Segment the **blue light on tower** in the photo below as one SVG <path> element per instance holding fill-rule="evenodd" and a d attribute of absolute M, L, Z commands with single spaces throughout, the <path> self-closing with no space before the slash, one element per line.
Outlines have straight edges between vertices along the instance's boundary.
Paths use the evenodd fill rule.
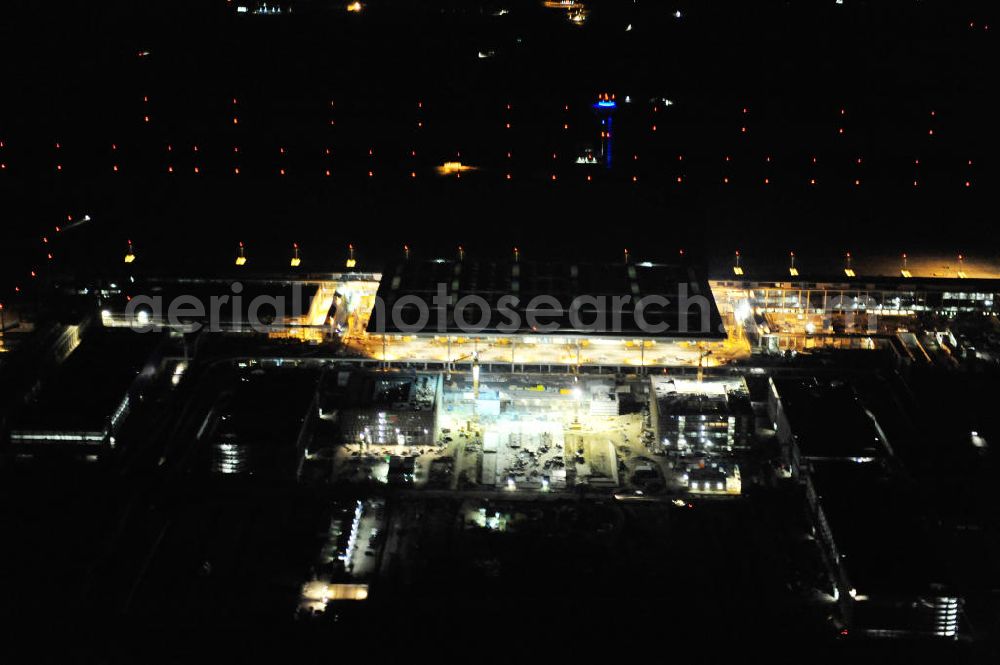
<path fill-rule="evenodd" d="M 606 93 L 598 96 L 598 101 L 592 106 L 601 118 L 601 150 L 606 168 L 610 168 L 612 159 L 612 115 L 617 105 L 613 95 Z"/>

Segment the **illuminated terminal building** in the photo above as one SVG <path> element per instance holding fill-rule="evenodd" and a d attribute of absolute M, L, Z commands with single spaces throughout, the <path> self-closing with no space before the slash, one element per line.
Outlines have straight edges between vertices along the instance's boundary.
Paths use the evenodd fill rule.
<path fill-rule="evenodd" d="M 849 259 L 840 273 L 830 270 L 811 273 L 801 266 L 782 271 L 771 266 L 758 270 L 741 265 L 739 274 L 714 270 L 711 288 L 728 324 L 745 331 L 751 347 L 771 351 L 829 346 L 870 349 L 886 347 L 903 330 L 910 328 L 914 316 L 930 314 L 950 319 L 962 315 L 992 316 L 1000 312 L 1000 278 L 991 266 L 967 272 L 961 260 L 955 265 L 942 265 L 941 260 L 927 259 L 916 265 L 883 260 L 863 271 L 852 266 Z"/>
<path fill-rule="evenodd" d="M 839 307 L 850 308 L 865 308 L 890 316 L 907 316 L 922 312 L 945 314 L 970 313 L 997 314 L 1000 310 L 1000 279 L 966 279 L 931 277 L 873 276 L 817 276 L 807 279 L 796 279 L 759 277 L 751 279 L 745 277 L 740 279 L 721 279 L 712 281 L 713 288 L 744 291 L 752 307 L 762 312 L 803 313 L 818 313 Z"/>
<path fill-rule="evenodd" d="M 475 259 L 464 255 L 449 259 L 404 259 L 384 267 L 359 267 L 352 248 L 346 265 L 333 257 L 302 258 L 295 244 L 291 270 L 287 258 L 276 264 L 240 245 L 241 265 L 196 278 L 152 271 L 138 251 L 127 269 L 137 280 L 126 287 L 107 284 L 91 292 L 99 295 L 104 326 L 169 326 L 165 315 L 129 301 L 128 297 L 160 297 L 165 304 L 192 295 L 209 311 L 212 297 L 231 298 L 218 323 L 223 331 L 252 332 L 252 312 L 264 319 L 269 337 L 317 344 L 339 339 L 346 357 L 386 365 L 410 365 L 414 369 L 470 369 L 477 363 L 485 369 L 628 369 L 679 366 L 717 366 L 750 356 L 754 349 L 768 351 L 825 347 L 873 349 L 898 345 L 897 334 L 916 315 L 931 313 L 947 317 L 971 313 L 994 314 L 999 310 L 1000 280 L 980 270 L 952 274 L 922 270 L 910 263 L 908 278 L 883 266 L 874 272 L 858 268 L 812 273 L 809 265 L 797 264 L 794 271 L 740 264 L 740 273 L 709 271 L 685 258 L 670 263 L 628 262 L 607 263 L 522 261 L 516 252 L 510 260 Z M 185 313 L 184 324 L 204 323 L 208 316 Z M 274 297 L 285 303 L 284 311 L 273 312 L 266 299 Z M 265 306 L 251 311 L 252 302 L 262 296 Z M 238 310 L 233 295 L 241 296 Z"/>
<path fill-rule="evenodd" d="M 687 264 L 620 263 L 616 264 L 438 259 L 427 261 L 402 261 L 386 268 L 377 294 L 382 311 L 374 311 L 368 325 L 369 338 L 384 340 L 384 360 L 407 358 L 469 363 L 474 359 L 483 365 L 534 366 L 582 366 L 586 365 L 647 366 L 673 363 L 683 355 L 698 356 L 700 346 L 721 346 L 727 336 L 706 279 Z"/>

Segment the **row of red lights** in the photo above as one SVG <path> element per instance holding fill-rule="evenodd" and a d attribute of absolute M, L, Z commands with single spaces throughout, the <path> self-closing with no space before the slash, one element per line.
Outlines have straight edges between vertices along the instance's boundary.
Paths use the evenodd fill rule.
<path fill-rule="evenodd" d="M 424 106 L 423 101 L 418 101 L 416 105 L 417 111 L 416 128 L 422 129 L 425 123 L 422 113 Z M 507 101 L 504 110 L 508 114 L 504 121 L 504 128 L 509 130 L 514 128 L 509 115 L 513 109 L 513 105 Z M 745 122 L 740 125 L 739 133 L 747 135 L 749 128 Z M 836 133 L 843 136 L 846 132 L 843 123 L 837 125 Z M 239 126 L 239 117 L 234 108 L 231 123 Z M 746 116 L 750 114 L 750 108 L 745 106 L 740 108 L 742 115 Z M 151 123 L 151 117 L 146 110 L 143 116 L 144 123 Z M 657 103 L 651 106 L 651 113 L 660 113 L 660 108 Z M 839 110 L 839 116 L 843 119 L 847 114 L 847 109 L 842 107 Z M 569 130 L 569 123 L 564 120 L 560 122 L 563 130 Z M 569 104 L 563 104 L 562 110 L 567 113 L 571 110 Z M 329 120 L 330 126 L 336 126 L 335 118 L 331 116 Z M 932 136 L 936 133 L 932 127 L 927 129 L 927 134 Z M 936 118 L 936 110 L 929 110 L 929 117 Z M 143 104 L 149 104 L 149 96 L 143 95 Z M 238 103 L 237 98 L 233 97 L 230 104 L 235 107 Z M 653 132 L 657 131 L 658 126 L 654 123 L 650 127 Z M 330 100 L 331 111 L 335 106 L 334 101 Z M 605 100 L 608 95 L 604 95 Z M 615 98 L 612 94 L 611 99 Z"/>
<path fill-rule="evenodd" d="M 740 133 L 745 134 L 748 132 L 748 126 L 744 123 L 740 128 Z M 743 115 L 748 115 L 750 111 L 749 107 L 744 106 L 741 110 Z M 423 102 L 418 100 L 417 105 L 418 115 L 423 108 Z M 505 110 L 509 113 L 512 109 L 512 104 L 508 102 L 505 106 Z M 239 120 L 238 116 L 234 114 L 232 120 L 233 124 L 239 124 Z M 506 129 L 511 129 L 512 125 L 508 117 L 505 124 Z M 6 170 L 8 165 L 4 162 L 0 162 L 0 170 Z M 233 106 L 238 105 L 238 99 L 234 97 L 230 100 Z M 846 108 L 841 108 L 839 112 L 841 116 L 845 116 L 847 112 Z M 63 167 L 61 163 L 57 163 L 55 167 L 57 171 L 62 171 Z M 659 110 L 659 105 L 654 105 L 651 110 L 656 114 Z M 605 133 L 602 130 L 601 134 L 602 138 L 610 137 L 610 132 Z M 844 126 L 838 127 L 838 134 L 844 134 Z M 119 164 L 114 164 L 111 169 L 117 172 L 119 169 Z M 147 104 L 150 102 L 148 95 L 143 97 L 143 102 Z M 569 129 L 569 124 L 563 121 L 563 130 Z M 934 135 L 934 128 L 928 128 L 928 135 Z M 150 117 L 147 113 L 144 117 L 145 122 L 150 122 Z M 563 111 L 569 112 L 569 105 L 563 105 Z M 651 125 L 651 131 L 657 131 L 657 124 Z M 931 117 L 936 117 L 936 111 L 932 110 L 929 113 Z M 234 153 L 239 153 L 239 147 L 233 146 Z M 423 120 L 418 120 L 418 127 L 423 127 Z M 234 172 L 239 174 L 239 168 L 234 166 Z M 57 150 L 61 147 L 58 141 L 55 145 Z M 168 166 L 168 171 L 173 172 L 173 166 Z M 112 144 L 112 151 L 117 149 L 116 145 Z M 330 118 L 330 124 L 334 125 L 334 119 Z M 0 149 L 4 146 L 3 141 L 0 141 Z M 172 151 L 172 146 L 168 145 L 167 150 Z M 280 148 L 280 152 L 284 155 L 284 148 Z M 199 167 L 195 166 L 195 172 L 199 172 Z M 335 103 L 331 101 L 330 105 L 332 109 Z M 326 154 L 330 155 L 330 151 L 327 147 Z M 194 152 L 198 151 L 197 146 L 194 146 Z M 766 159 L 770 162 L 770 157 Z M 725 160 L 729 161 L 728 156 Z M 373 153 L 369 151 L 370 156 Z"/>
<path fill-rule="evenodd" d="M 278 156 L 283 157 L 287 154 L 286 147 L 278 147 Z M 808 162 L 812 165 L 818 165 L 818 158 L 813 155 Z M 725 155 L 722 160 L 728 164 L 733 161 L 731 155 Z M 858 157 L 853 162 L 860 167 L 864 161 L 862 157 Z M 771 155 L 767 155 L 763 158 L 765 163 L 770 164 L 773 160 Z M 332 150 L 328 147 L 323 149 L 325 156 L 332 156 Z M 241 147 L 233 146 L 233 154 L 241 154 Z M 166 149 L 168 153 L 173 153 L 173 144 L 167 144 Z M 409 150 L 408 157 L 416 158 L 416 150 Z M 920 159 L 916 157 L 913 161 L 914 166 L 919 167 L 921 163 Z M 368 148 L 368 156 L 374 158 L 374 148 Z M 974 160 L 967 159 L 964 164 L 971 168 Z M 113 143 L 111 147 L 112 152 L 117 152 L 119 146 Z M 506 159 L 512 159 L 512 152 L 508 150 L 505 154 Z M 112 166 L 113 171 L 119 171 L 119 164 L 115 162 Z M 199 153 L 199 145 L 194 145 L 191 152 Z M 62 164 L 58 162 L 55 166 L 58 171 L 62 171 Z M 558 159 L 558 153 L 551 153 L 552 160 Z M 684 155 L 677 155 L 677 161 L 684 161 Z M 633 153 L 633 161 L 638 161 L 639 155 Z M 58 142 L 54 144 L 57 151 L 62 147 Z M 7 162 L 2 162 L 2 169 L 7 170 Z M 167 170 L 173 173 L 173 166 L 168 164 Z M 200 167 L 196 165 L 193 170 L 197 173 L 200 171 Z M 0 140 L 0 148 L 5 147 L 5 143 Z M 462 153 L 460 151 L 455 154 L 460 158 Z M 283 173 L 285 168 L 278 169 Z M 234 169 L 239 172 L 238 166 Z"/>
<path fill-rule="evenodd" d="M 774 184 L 774 179 L 766 175 L 761 181 L 764 186 Z M 727 176 L 723 176 L 720 182 L 725 185 L 733 184 L 735 180 Z M 678 184 L 687 182 L 687 177 L 683 175 L 677 175 L 673 177 Z M 805 181 L 814 186 L 819 184 L 818 178 L 810 177 Z M 282 176 L 288 175 L 288 170 L 282 167 L 277 169 L 277 175 Z M 202 173 L 201 167 L 195 165 L 192 169 L 193 173 L 197 175 Z M 334 172 L 330 168 L 323 171 L 325 177 L 332 177 Z M 369 169 L 366 174 L 370 178 L 374 178 L 376 174 L 375 169 Z M 972 179 L 962 181 L 964 187 L 968 188 L 972 187 Z M 504 179 L 513 180 L 513 174 L 509 171 L 504 173 Z M 168 165 L 165 170 L 172 175 L 176 171 L 172 165 Z M 408 175 L 412 179 L 416 179 L 418 175 L 417 171 L 411 170 Z M 861 178 L 856 178 L 852 181 L 855 186 L 860 186 L 862 182 Z M 240 167 L 233 167 L 233 175 L 241 175 Z M 552 181 L 556 181 L 559 176 L 553 172 L 548 178 Z M 918 187 L 921 179 L 915 179 L 911 181 L 913 187 Z M 584 179 L 589 182 L 594 179 L 592 174 L 585 174 Z M 112 170 L 116 173 L 121 171 L 117 164 L 112 166 Z M 633 182 L 638 181 L 638 174 L 633 174 L 631 178 Z M 454 176 L 457 180 L 462 178 L 462 173 L 455 173 Z M 0 165 L 5 169 L 7 165 Z M 62 170 L 60 165 L 57 170 Z"/>

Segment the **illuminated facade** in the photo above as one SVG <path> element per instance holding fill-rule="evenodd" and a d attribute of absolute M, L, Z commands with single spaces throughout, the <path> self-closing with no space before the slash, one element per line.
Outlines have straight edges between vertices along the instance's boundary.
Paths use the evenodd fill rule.
<path fill-rule="evenodd" d="M 438 374 L 387 374 L 342 369 L 329 374 L 321 390 L 319 404 L 319 417 L 337 424 L 343 442 L 371 445 L 433 445 L 442 395 L 442 377 Z"/>
<path fill-rule="evenodd" d="M 516 256 L 512 261 L 440 260 L 428 261 L 402 261 L 386 269 L 378 293 L 378 309 L 372 313 L 367 330 L 368 352 L 385 361 L 439 362 L 449 365 L 495 364 L 513 367 L 542 366 L 595 366 L 634 367 L 696 364 L 706 349 L 713 349 L 717 357 L 725 357 L 727 336 L 708 284 L 690 264 L 598 264 L 519 261 Z"/>
<path fill-rule="evenodd" d="M 734 447 L 745 446 L 753 428 L 753 414 L 745 381 L 741 378 L 736 379 L 696 381 L 654 376 L 651 380 L 650 416 L 657 439 L 664 448 L 681 451 L 731 451 Z"/>

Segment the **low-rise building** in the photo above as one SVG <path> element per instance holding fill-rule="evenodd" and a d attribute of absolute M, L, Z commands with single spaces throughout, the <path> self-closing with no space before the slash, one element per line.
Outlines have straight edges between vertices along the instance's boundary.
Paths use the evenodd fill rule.
<path fill-rule="evenodd" d="M 86 335 L 50 377 L 42 381 L 28 397 L 24 406 L 13 417 L 9 437 L 15 453 L 23 456 L 60 450 L 74 454 L 95 456 L 115 446 L 118 433 L 139 393 L 141 375 L 152 377 L 157 372 L 153 353 L 161 338 L 155 335 L 138 335 L 125 331 L 96 330 Z"/>
<path fill-rule="evenodd" d="M 863 405 L 854 389 L 849 385 L 839 381 L 825 381 L 814 377 L 778 378 L 771 377 L 768 409 L 778 440 L 782 445 L 795 473 L 806 461 L 835 460 L 859 462 L 873 462 L 884 453 L 885 442 L 876 419 Z"/>
<path fill-rule="evenodd" d="M 442 382 L 440 374 L 418 373 L 391 373 L 344 369 L 335 369 L 329 372 L 320 390 L 319 415 L 322 419 L 337 422 L 343 442 L 373 445 L 432 445 L 435 441 L 437 415 L 441 401 Z"/>
<path fill-rule="evenodd" d="M 651 380 L 650 416 L 657 440 L 665 448 L 682 451 L 728 451 L 735 447 L 746 445 L 753 428 L 753 412 L 746 383 L 744 379 L 709 379 L 702 381 L 654 376 Z"/>
<path fill-rule="evenodd" d="M 887 472 L 881 463 L 861 464 L 843 461 L 818 461 L 810 464 L 808 473 L 803 475 L 807 497 L 817 525 L 817 536 L 832 574 L 832 596 L 840 603 L 852 632 L 881 637 L 931 637 L 957 639 L 962 631 L 960 612 L 963 601 L 950 580 L 951 572 L 944 563 L 946 544 L 927 513 L 919 509 L 920 498 L 911 486 Z"/>

